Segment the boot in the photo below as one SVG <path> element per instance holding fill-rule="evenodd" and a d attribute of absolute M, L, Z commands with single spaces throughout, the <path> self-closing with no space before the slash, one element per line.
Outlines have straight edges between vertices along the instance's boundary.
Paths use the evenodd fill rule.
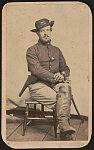
<path fill-rule="evenodd" d="M 62 132 L 60 133 L 64 135 L 69 134 L 69 135 L 75 133 L 76 131 L 74 128 L 69 125 L 68 121 L 63 122 L 62 120 L 60 124 L 60 121 L 57 127 L 57 134 L 61 134 L 59 133 Z"/>
<path fill-rule="evenodd" d="M 77 131 L 72 127 L 70 126 L 68 120 L 65 120 L 63 123 L 63 119 L 61 123 L 59 123 L 60 132 L 60 136 L 61 138 L 67 135 L 70 135 L 75 133 Z"/>
<path fill-rule="evenodd" d="M 75 133 L 76 130 L 72 127 L 69 125 L 70 113 L 71 97 L 71 88 L 68 83 L 64 83 L 61 87 L 60 85 L 59 92 L 57 94 L 57 111 L 58 123 L 60 131 L 60 139 L 63 135 L 63 137 L 68 134 L 70 135 L 74 133 Z"/>

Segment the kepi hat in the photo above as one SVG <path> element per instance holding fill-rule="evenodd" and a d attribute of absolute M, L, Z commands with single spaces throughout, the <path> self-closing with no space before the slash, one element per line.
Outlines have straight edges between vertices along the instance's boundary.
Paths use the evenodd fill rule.
<path fill-rule="evenodd" d="M 45 18 L 43 19 L 41 19 L 35 22 L 35 25 L 36 29 L 29 30 L 32 32 L 35 32 L 40 31 L 38 30 L 42 28 L 50 25 L 52 27 L 54 25 L 54 21 L 49 22 L 49 20 Z"/>

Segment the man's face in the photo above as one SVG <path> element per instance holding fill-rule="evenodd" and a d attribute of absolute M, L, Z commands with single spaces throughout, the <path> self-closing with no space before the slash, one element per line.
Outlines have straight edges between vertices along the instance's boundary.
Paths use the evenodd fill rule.
<path fill-rule="evenodd" d="M 40 40 L 44 42 L 47 42 L 51 40 L 51 31 L 50 26 L 46 26 L 46 27 L 40 29 L 38 33 L 37 31 L 37 35 L 38 35 Z"/>

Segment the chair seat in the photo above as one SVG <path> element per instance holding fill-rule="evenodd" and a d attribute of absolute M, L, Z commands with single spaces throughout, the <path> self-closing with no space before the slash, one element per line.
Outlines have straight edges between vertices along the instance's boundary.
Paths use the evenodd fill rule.
<path fill-rule="evenodd" d="M 25 100 L 25 103 L 28 104 L 40 104 L 40 102 L 44 102 L 47 101 L 48 102 L 52 102 L 52 100 L 39 100 L 41 101 L 39 102 L 35 100 L 31 99 L 33 98 L 29 98 Z"/>

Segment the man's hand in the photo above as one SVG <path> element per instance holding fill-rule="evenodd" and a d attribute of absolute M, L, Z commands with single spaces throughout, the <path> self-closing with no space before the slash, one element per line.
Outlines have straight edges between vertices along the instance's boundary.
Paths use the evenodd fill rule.
<path fill-rule="evenodd" d="M 54 76 L 56 82 L 60 82 L 64 81 L 64 76 L 59 73 L 55 73 Z"/>

